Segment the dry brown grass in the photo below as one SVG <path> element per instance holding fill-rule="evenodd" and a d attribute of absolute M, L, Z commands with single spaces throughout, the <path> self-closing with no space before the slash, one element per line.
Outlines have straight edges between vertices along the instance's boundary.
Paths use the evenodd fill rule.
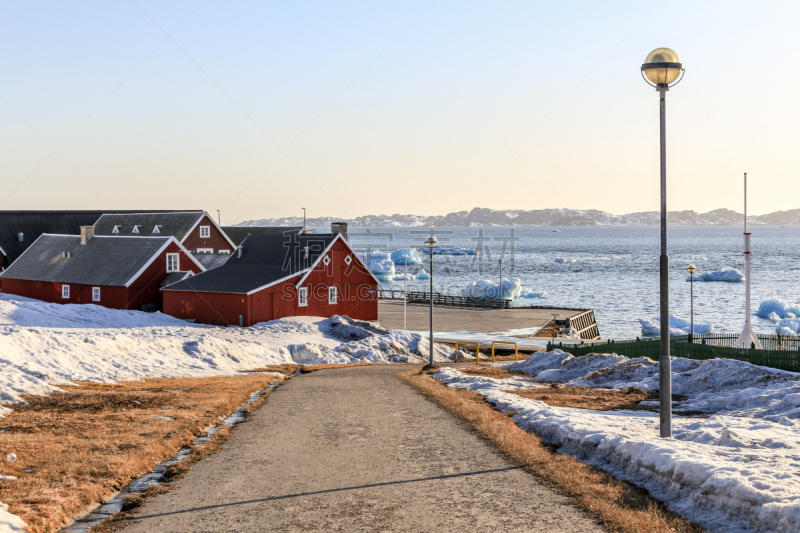
<path fill-rule="evenodd" d="M 229 414 L 247 400 L 250 394 L 263 389 L 275 380 L 273 375 L 251 374 L 244 376 L 200 378 L 159 379 L 113 384 L 84 384 L 64 388 L 65 392 L 26 398 L 27 404 L 15 406 L 15 410 L 0 421 L 0 451 L 17 453 L 17 463 L 0 463 L 0 474 L 18 476 L 17 480 L 0 483 L 0 500 L 10 505 L 9 511 L 24 519 L 32 532 L 54 531 L 115 493 L 135 477 L 149 471 L 158 463 L 175 455 L 181 447 L 187 445 L 207 427 L 219 423 L 218 417 Z M 224 439 L 225 431 L 192 453 L 193 461 L 213 451 Z M 178 476 L 187 464 L 175 468 L 171 475 Z M 173 420 L 157 419 L 170 416 Z"/>
<path fill-rule="evenodd" d="M 549 388 L 505 391 L 512 394 L 541 401 L 553 406 L 600 410 L 627 409 L 631 410 L 652 409 L 639 407 L 638 402 L 643 400 L 659 398 L 657 392 L 646 392 L 633 386 L 625 390 L 597 389 L 589 387 L 563 386 L 553 383 Z"/>
<path fill-rule="evenodd" d="M 617 479 L 574 458 L 557 453 L 537 437 L 520 429 L 510 417 L 495 410 L 476 393 L 447 387 L 427 374 L 414 369 L 397 374 L 399 378 L 439 405 L 468 422 L 474 431 L 491 442 L 496 449 L 570 498 L 575 504 L 600 520 L 608 531 L 624 533 L 654 533 L 659 532 L 696 533 L 703 531 L 700 527 L 674 515 L 640 489 Z"/>

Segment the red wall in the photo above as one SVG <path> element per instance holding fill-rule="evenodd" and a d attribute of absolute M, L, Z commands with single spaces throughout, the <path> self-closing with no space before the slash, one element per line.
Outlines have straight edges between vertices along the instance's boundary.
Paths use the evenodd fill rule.
<path fill-rule="evenodd" d="M 377 283 L 350 251 L 344 243 L 338 241 L 329 253 L 332 260 L 326 267 L 321 261 L 313 273 L 309 275 L 303 285 L 309 289 L 308 307 L 299 307 L 295 285 L 302 277 L 297 276 L 283 283 L 266 288 L 251 295 L 228 293 L 207 293 L 184 291 L 163 291 L 163 312 L 181 319 L 195 319 L 198 323 L 229 325 L 239 325 L 239 315 L 243 315 L 245 326 L 289 316 L 311 316 L 330 317 L 334 315 L 343 315 L 362 320 L 378 320 Z M 328 305 L 328 288 L 331 284 L 338 287 L 337 305 Z M 347 255 L 352 255 L 353 260 L 349 266 L 343 261 Z"/>
<path fill-rule="evenodd" d="M 200 269 L 190 257 L 175 243 L 171 243 L 156 259 L 129 287 L 119 286 L 101 286 L 101 298 L 99 302 L 92 302 L 92 288 L 99 285 L 84 285 L 70 283 L 70 299 L 62 298 L 62 283 L 20 280 L 0 278 L 0 289 L 4 293 L 28 297 L 54 303 L 96 304 L 109 308 L 139 310 L 144 303 L 161 302 L 160 282 L 166 277 L 166 253 L 181 253 L 180 262 L 181 270 L 199 273 Z"/>
<path fill-rule="evenodd" d="M 213 248 L 215 253 L 219 253 L 220 250 L 226 250 L 233 254 L 234 248 L 227 240 L 223 234 L 213 223 L 207 214 L 200 222 L 184 239 L 181 243 L 190 251 L 195 251 L 199 248 Z M 210 226 L 210 238 L 200 238 L 200 226 Z"/>

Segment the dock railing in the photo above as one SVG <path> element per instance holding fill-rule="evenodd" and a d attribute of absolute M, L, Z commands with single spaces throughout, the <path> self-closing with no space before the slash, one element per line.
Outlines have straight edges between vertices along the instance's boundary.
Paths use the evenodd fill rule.
<path fill-rule="evenodd" d="M 433 293 L 433 301 L 434 305 L 458 307 L 469 307 L 484 308 L 507 309 L 511 307 L 509 299 L 478 298 L 459 296 L 453 296 L 437 293 Z M 407 291 L 407 303 L 430 303 L 430 292 L 424 291 Z M 382 289 L 378 291 L 378 299 L 403 300 L 404 296 L 404 290 Z"/>
<path fill-rule="evenodd" d="M 672 356 L 696 360 L 705 360 L 717 358 L 735 359 L 753 364 L 787 371 L 800 372 L 800 339 L 778 335 L 756 335 L 765 348 L 760 350 L 751 345 L 751 348 L 735 348 L 737 335 L 731 334 L 676 335 L 670 338 L 670 352 Z M 591 353 L 614 353 L 631 358 L 646 357 L 657 361 L 660 356 L 660 338 L 637 339 L 633 340 L 613 341 L 591 344 L 564 342 L 556 343 L 548 342 L 547 351 L 558 348 L 571 354 L 576 357 L 587 355 Z"/>

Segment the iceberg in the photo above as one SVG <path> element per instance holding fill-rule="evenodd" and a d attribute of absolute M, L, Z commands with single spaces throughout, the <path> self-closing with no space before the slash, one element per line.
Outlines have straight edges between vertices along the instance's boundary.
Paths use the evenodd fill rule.
<path fill-rule="evenodd" d="M 390 258 L 397 265 L 422 265 L 422 260 L 417 249 L 403 248 L 404 249 L 399 249 L 392 252 Z"/>
<path fill-rule="evenodd" d="M 497 299 L 501 291 L 498 287 L 499 283 L 486 280 L 478 280 L 466 286 L 462 291 L 462 296 L 467 297 Z M 521 291 L 521 283 L 519 278 L 504 278 L 502 281 L 502 298 L 513 300 L 519 298 Z"/>
<path fill-rule="evenodd" d="M 381 281 L 392 281 L 395 274 L 395 266 L 389 253 L 373 252 L 366 255 L 365 262 L 370 271 Z"/>
<path fill-rule="evenodd" d="M 454 246 L 455 247 L 434 247 L 432 253 L 435 255 L 475 255 L 478 253 L 477 250 Z M 423 248 L 421 253 L 427 254 L 431 254 L 431 250 L 427 248 Z"/>
<path fill-rule="evenodd" d="M 674 316 L 670 316 L 670 335 L 685 335 L 691 333 L 691 322 Z M 647 337 L 660 336 L 660 318 L 654 318 L 649 320 L 640 318 L 639 320 L 641 325 L 642 335 Z M 713 333 L 713 323 L 696 323 L 694 325 L 694 333 L 698 334 Z"/>
<path fill-rule="evenodd" d="M 522 299 L 545 298 L 546 296 L 546 291 L 535 291 L 532 289 L 523 289 L 518 297 Z"/>
<path fill-rule="evenodd" d="M 694 276 L 694 281 L 705 282 L 713 282 L 717 281 L 726 282 L 745 282 L 745 277 L 742 272 L 731 267 L 725 267 L 718 271 L 703 272 Z M 686 278 L 687 282 L 691 281 L 692 277 L 690 276 Z"/>
<path fill-rule="evenodd" d="M 554 262 L 559 263 L 572 263 L 576 262 L 576 259 L 559 258 L 555 258 L 554 261 Z"/>
<path fill-rule="evenodd" d="M 421 269 L 419 273 L 416 275 L 416 279 L 419 280 L 426 280 L 430 279 L 430 275 L 423 269 Z"/>
<path fill-rule="evenodd" d="M 777 323 L 776 329 L 776 333 L 780 335 L 797 336 L 800 332 L 800 319 L 796 318 L 784 318 Z"/>
<path fill-rule="evenodd" d="M 790 318 L 795 318 L 800 316 L 800 304 L 793 304 L 776 297 L 771 297 L 760 304 L 759 309 L 755 312 L 756 316 L 763 318 L 767 318 L 776 322 L 781 319 Z"/>

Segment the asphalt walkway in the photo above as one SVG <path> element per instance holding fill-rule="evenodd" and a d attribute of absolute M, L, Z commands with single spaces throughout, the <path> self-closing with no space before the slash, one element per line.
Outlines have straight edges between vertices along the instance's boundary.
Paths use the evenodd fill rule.
<path fill-rule="evenodd" d="M 393 376 L 407 366 L 384 365 L 327 370 L 297 377 L 275 390 L 247 422 L 239 425 L 222 451 L 200 462 L 168 493 L 148 500 L 125 532 L 396 531 L 580 532 L 602 532 L 601 527 L 550 489 L 491 449 L 489 445 L 468 430 L 464 424 Z"/>

